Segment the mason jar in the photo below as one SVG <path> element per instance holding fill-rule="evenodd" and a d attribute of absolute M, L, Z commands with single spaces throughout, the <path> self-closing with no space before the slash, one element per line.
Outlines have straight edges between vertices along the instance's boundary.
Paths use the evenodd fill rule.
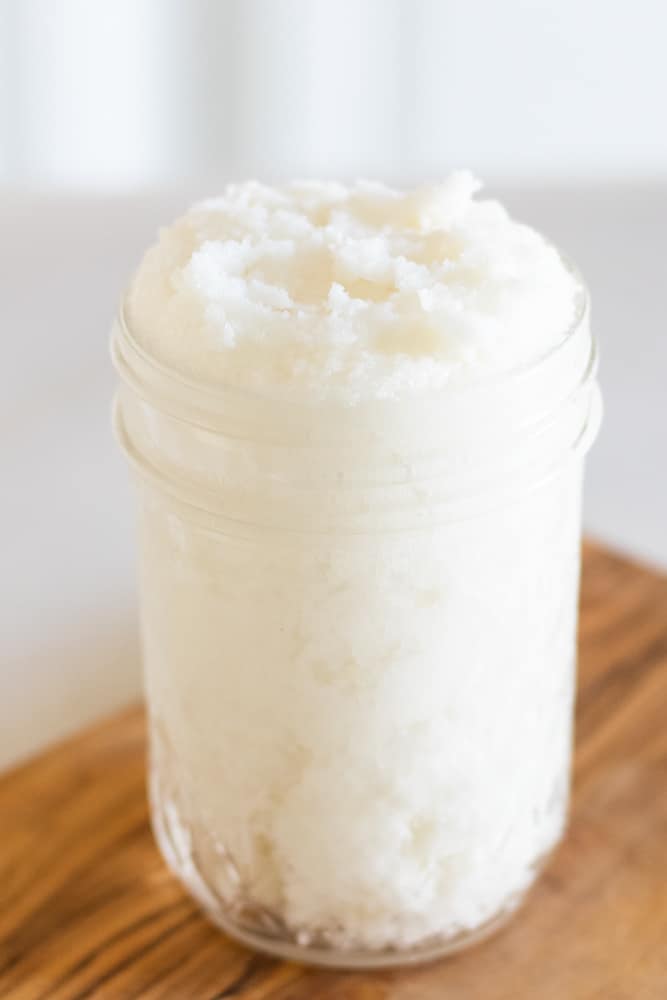
<path fill-rule="evenodd" d="M 458 949 L 490 933 L 516 909 L 563 832 L 567 810 L 575 673 L 583 458 L 599 426 L 600 404 L 586 293 L 580 286 L 575 320 L 556 347 L 529 364 L 416 399 L 359 403 L 286 401 L 187 379 L 157 362 L 136 342 L 121 310 L 113 331 L 113 355 L 121 380 L 115 407 L 115 430 L 136 475 L 138 491 L 142 630 L 150 745 L 150 799 L 155 836 L 168 865 L 214 921 L 230 935 L 266 953 L 333 966 L 386 966 L 430 959 Z"/>

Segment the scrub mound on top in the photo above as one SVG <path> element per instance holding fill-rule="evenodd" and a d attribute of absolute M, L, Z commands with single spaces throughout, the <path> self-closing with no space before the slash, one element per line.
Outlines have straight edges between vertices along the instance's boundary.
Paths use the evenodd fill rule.
<path fill-rule="evenodd" d="M 498 201 L 474 199 L 480 184 L 468 171 L 452 172 L 442 183 L 403 192 L 368 180 L 349 184 L 303 181 L 276 188 L 252 182 L 228 186 L 220 197 L 204 200 L 160 233 L 159 240 L 145 255 L 125 302 L 125 315 L 133 336 L 159 362 L 194 380 L 300 399 L 337 398 L 346 401 L 405 397 L 531 361 L 563 339 L 574 317 L 577 283 L 554 250 L 537 232 L 512 220 Z"/>

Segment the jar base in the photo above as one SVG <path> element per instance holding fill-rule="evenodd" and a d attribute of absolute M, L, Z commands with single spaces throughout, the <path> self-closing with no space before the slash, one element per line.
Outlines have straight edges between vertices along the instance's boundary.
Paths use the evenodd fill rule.
<path fill-rule="evenodd" d="M 504 928 L 521 904 L 522 898 L 474 930 L 466 931 L 444 940 L 403 950 L 387 950 L 375 951 L 330 949 L 310 946 L 300 946 L 291 942 L 248 930 L 221 913 L 211 911 L 206 905 L 202 908 L 209 919 L 230 938 L 253 950 L 273 957 L 306 965 L 344 970 L 379 970 L 431 963 L 457 953 L 482 942 Z"/>
<path fill-rule="evenodd" d="M 528 894 L 530 886 L 510 899 L 497 914 L 476 928 L 447 937 L 435 938 L 405 949 L 341 949 L 290 940 L 277 919 L 257 908 L 257 923 L 265 923 L 269 929 L 248 926 L 243 920 L 234 917 L 229 906 L 206 882 L 197 863 L 197 852 L 193 850 L 189 835 L 172 803 L 162 797 L 153 786 L 151 817 L 154 835 L 160 851 L 169 868 L 199 905 L 208 919 L 229 937 L 252 950 L 274 957 L 307 965 L 350 970 L 375 970 L 430 963 L 478 944 L 501 930 L 512 918 Z M 535 869 L 536 877 L 544 862 Z"/>

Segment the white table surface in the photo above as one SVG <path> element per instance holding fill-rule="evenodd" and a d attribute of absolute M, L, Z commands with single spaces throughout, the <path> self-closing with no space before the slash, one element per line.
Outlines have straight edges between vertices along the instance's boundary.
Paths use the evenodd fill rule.
<path fill-rule="evenodd" d="M 185 193 L 109 198 L 26 195 L 0 192 L 0 318 L 5 355 L 0 374 L 1 449 L 0 498 L 3 564 L 0 586 L 0 766 L 15 760 L 137 697 L 141 688 L 134 585 L 132 500 L 126 471 L 110 434 L 109 409 L 114 383 L 107 350 L 108 331 L 119 293 L 141 252 L 161 222 L 174 216 L 192 200 Z M 595 536 L 667 569 L 667 406 L 664 385 L 667 374 L 667 336 L 664 299 L 667 286 L 667 184 L 641 187 L 559 188 L 499 192 L 516 215 L 544 230 L 577 261 L 592 287 L 594 326 L 600 340 L 606 413 L 603 431 L 590 457 L 585 507 L 585 525 Z"/>

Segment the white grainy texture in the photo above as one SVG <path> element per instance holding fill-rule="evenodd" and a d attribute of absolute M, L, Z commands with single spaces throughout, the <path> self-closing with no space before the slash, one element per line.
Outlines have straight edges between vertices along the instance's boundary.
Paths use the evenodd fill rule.
<path fill-rule="evenodd" d="M 363 180 L 350 186 L 306 181 L 275 189 L 252 182 L 229 186 L 221 197 L 201 202 L 161 234 L 158 243 L 147 252 L 126 300 L 127 318 L 135 336 L 157 359 L 195 378 L 288 395 L 392 398 L 438 388 L 473 371 L 506 369 L 542 353 L 561 339 L 572 318 L 575 283 L 556 252 L 536 232 L 511 220 L 498 202 L 473 198 L 480 185 L 467 171 L 458 171 L 439 184 L 404 192 Z"/>
<path fill-rule="evenodd" d="M 219 851 L 233 860 L 243 897 L 275 914 L 295 937 L 302 934 L 341 949 L 407 948 L 474 929 L 500 912 L 531 884 L 535 866 L 557 841 L 563 828 L 567 796 L 574 676 L 579 527 L 579 463 L 553 483 L 497 513 L 421 533 L 367 536 L 307 535 L 288 540 L 236 538 L 184 524 L 157 498 L 146 495 L 142 518 L 144 618 L 147 691 L 154 723 L 156 783 L 180 839 L 187 839 L 201 879 L 235 911 L 236 899 Z"/>

